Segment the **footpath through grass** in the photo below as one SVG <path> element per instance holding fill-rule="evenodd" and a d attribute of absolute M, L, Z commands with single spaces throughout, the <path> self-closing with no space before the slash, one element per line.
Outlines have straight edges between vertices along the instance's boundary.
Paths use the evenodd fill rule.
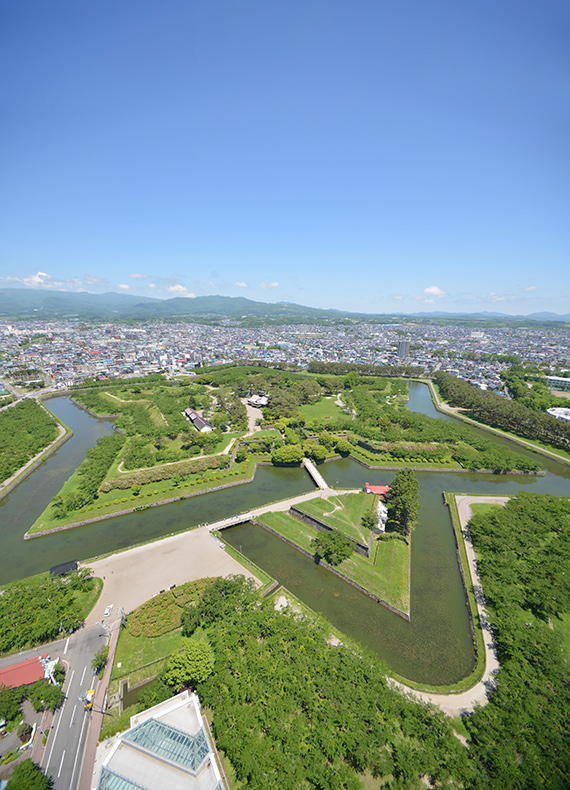
<path fill-rule="evenodd" d="M 335 529 L 343 532 L 350 537 L 356 540 L 367 544 L 369 537 L 370 530 L 362 526 L 362 517 L 366 514 L 372 513 L 375 509 L 377 504 L 377 497 L 366 493 L 355 493 L 341 496 L 335 496 L 324 499 L 315 499 L 304 503 L 299 507 L 303 511 L 323 521 Z"/>

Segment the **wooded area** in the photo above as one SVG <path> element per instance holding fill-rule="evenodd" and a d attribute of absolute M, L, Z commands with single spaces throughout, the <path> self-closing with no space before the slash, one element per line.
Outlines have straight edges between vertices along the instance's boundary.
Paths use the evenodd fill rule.
<path fill-rule="evenodd" d="M 486 424 L 528 439 L 541 441 L 563 449 L 570 448 L 570 423 L 560 420 L 537 409 L 526 406 L 521 402 L 507 400 L 489 391 L 484 392 L 466 382 L 439 370 L 434 377 L 443 399 L 452 405 L 468 410 L 471 417 Z"/>
<path fill-rule="evenodd" d="M 54 417 L 38 404 L 35 400 L 26 399 L 13 406 L 3 409 L 0 413 L 0 482 L 6 480 L 54 440 L 58 435 L 59 428 Z"/>
<path fill-rule="evenodd" d="M 82 569 L 61 577 L 41 576 L 30 581 L 14 582 L 7 586 L 0 596 L 0 653 L 8 653 L 47 643 L 63 635 L 71 633 L 81 625 L 85 616 L 95 603 L 95 598 L 91 599 L 85 611 L 84 601 L 92 590 L 95 595 L 99 588 L 98 581 L 90 578 L 88 569 Z"/>
<path fill-rule="evenodd" d="M 497 688 L 489 704 L 465 719 L 471 740 L 470 754 L 481 772 L 473 784 L 473 788 L 564 788 L 570 785 L 570 740 L 568 726 L 570 719 L 570 680 L 568 672 L 569 646 L 560 639 L 559 617 L 570 612 L 570 504 L 567 500 L 545 495 L 521 493 L 504 507 L 473 516 L 469 526 L 479 559 L 478 565 L 499 652 L 501 667 Z"/>

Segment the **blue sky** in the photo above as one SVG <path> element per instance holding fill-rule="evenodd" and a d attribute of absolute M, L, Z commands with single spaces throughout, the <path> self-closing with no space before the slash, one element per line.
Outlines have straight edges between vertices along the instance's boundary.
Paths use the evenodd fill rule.
<path fill-rule="evenodd" d="M 119 292 L 161 297 L 219 294 L 368 312 L 493 311 L 517 314 L 539 311 L 570 312 L 570 37 L 570 6 L 566 0 L 535 1 L 379 0 L 268 0 L 157 1 L 4 0 L 0 10 L 0 63 L 1 71 L 0 286 Z"/>

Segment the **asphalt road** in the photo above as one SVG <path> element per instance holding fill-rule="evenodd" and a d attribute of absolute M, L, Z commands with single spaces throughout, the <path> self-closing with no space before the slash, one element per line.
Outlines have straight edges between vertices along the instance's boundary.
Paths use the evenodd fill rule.
<path fill-rule="evenodd" d="M 47 653 L 54 659 L 59 658 L 66 668 L 66 676 L 63 687 L 66 698 L 63 705 L 54 715 L 44 714 L 39 725 L 45 730 L 49 726 L 47 742 L 44 748 L 37 751 L 42 733 L 36 733 L 34 752 L 34 757 L 40 764 L 45 773 L 52 776 L 55 790 L 75 790 L 78 784 L 86 738 L 92 714 L 84 710 L 84 704 L 81 698 L 91 689 L 96 689 L 98 682 L 91 667 L 93 656 L 108 640 L 102 627 L 96 625 L 89 628 L 84 628 L 67 639 L 46 645 L 1 659 L 0 666 L 4 667 L 22 660 Z"/>
<path fill-rule="evenodd" d="M 107 643 L 107 638 L 101 626 L 95 626 L 88 629 L 83 629 L 66 640 L 59 653 L 53 652 L 51 657 L 59 656 L 66 665 L 67 671 L 64 689 L 66 696 L 64 704 L 54 715 L 49 736 L 40 763 L 45 773 L 53 777 L 55 790 L 75 790 L 78 781 L 86 737 L 92 713 L 85 711 L 82 699 L 90 689 L 96 689 L 97 680 L 91 667 L 94 654 Z"/>

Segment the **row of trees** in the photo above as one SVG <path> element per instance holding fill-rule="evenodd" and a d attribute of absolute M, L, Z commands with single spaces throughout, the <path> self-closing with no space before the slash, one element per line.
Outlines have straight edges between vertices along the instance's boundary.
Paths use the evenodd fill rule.
<path fill-rule="evenodd" d="M 58 434 L 58 427 L 54 418 L 34 400 L 27 399 L 11 407 L 4 409 L 0 414 L 0 481 L 7 479 L 54 440 Z"/>
<path fill-rule="evenodd" d="M 481 771 L 474 788 L 561 788 L 570 786 L 570 744 L 568 734 L 570 715 L 570 682 L 568 672 L 568 647 L 564 650 L 561 633 L 570 613 L 570 505 L 567 499 L 543 495 L 521 493 L 504 508 L 498 507 L 473 517 L 469 526 L 478 558 L 478 565 L 499 653 L 501 668 L 496 689 L 487 705 L 476 710 L 465 722 L 470 735 L 470 758 Z"/>
<path fill-rule="evenodd" d="M 408 365 L 402 366 L 391 365 L 383 366 L 361 363 L 335 362 L 323 362 L 314 360 L 310 362 L 308 368 L 310 373 L 339 375 L 344 376 L 352 372 L 367 376 L 402 377 L 417 377 L 422 375 L 422 368 Z"/>
<path fill-rule="evenodd" d="M 114 460 L 117 454 L 124 445 L 125 437 L 119 434 L 115 434 L 98 439 L 96 445 L 87 452 L 85 459 L 76 471 L 78 482 L 76 490 L 66 496 L 59 494 L 51 499 L 52 511 L 55 518 L 64 518 L 68 513 L 90 504 L 96 499 L 99 488 Z"/>
<path fill-rule="evenodd" d="M 417 525 L 419 512 L 419 484 L 413 471 L 409 469 L 402 469 L 396 473 L 392 481 L 388 506 L 389 514 L 388 527 L 407 537 Z"/>
<path fill-rule="evenodd" d="M 570 445 L 570 424 L 518 402 L 506 400 L 491 392 L 484 392 L 449 374 L 438 370 L 434 377 L 443 398 L 451 404 L 470 411 L 472 417 L 488 425 L 508 431 L 528 439 L 542 441 L 566 450 Z"/>

